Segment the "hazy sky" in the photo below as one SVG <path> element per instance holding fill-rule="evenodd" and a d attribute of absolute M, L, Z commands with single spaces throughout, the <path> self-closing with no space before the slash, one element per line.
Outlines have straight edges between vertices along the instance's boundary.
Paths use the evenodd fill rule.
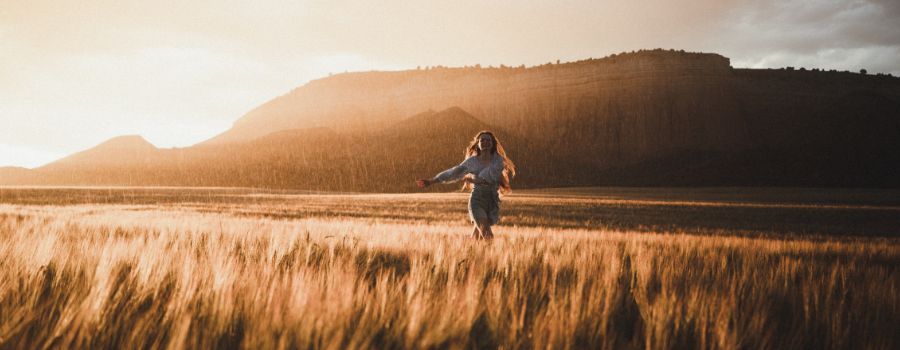
<path fill-rule="evenodd" d="M 719 53 L 731 58 L 734 67 L 776 67 L 791 66 L 900 74 L 900 1 L 752 0 L 512 1 L 222 1 L 84 1 L 0 0 L 0 165 L 35 167 L 119 135 L 140 134 L 158 147 L 188 146 L 224 131 L 245 112 L 312 79 L 343 71 L 412 69 L 417 66 L 510 65 L 533 65 L 558 60 L 568 61 L 645 48 L 670 48 Z"/>

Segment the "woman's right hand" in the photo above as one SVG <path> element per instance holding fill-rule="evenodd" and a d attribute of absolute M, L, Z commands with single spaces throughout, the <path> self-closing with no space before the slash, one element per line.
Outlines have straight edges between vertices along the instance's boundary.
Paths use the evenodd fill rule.
<path fill-rule="evenodd" d="M 430 180 L 426 179 L 419 179 L 416 181 L 419 188 L 425 188 L 431 185 L 432 184 Z"/>

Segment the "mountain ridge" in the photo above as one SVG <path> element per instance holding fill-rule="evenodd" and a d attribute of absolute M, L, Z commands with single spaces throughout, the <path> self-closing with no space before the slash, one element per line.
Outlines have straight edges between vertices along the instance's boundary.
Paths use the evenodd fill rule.
<path fill-rule="evenodd" d="M 509 95 L 562 89 L 560 84 L 571 84 L 579 88 L 591 88 L 591 82 L 598 79 L 617 81 L 633 79 L 637 76 L 649 75 L 670 77 L 730 74 L 730 60 L 717 54 L 648 51 L 559 64 L 548 64 L 526 68 L 491 68 L 469 67 L 454 68 L 440 67 L 423 70 L 357 72 L 340 74 L 312 81 L 255 108 L 237 120 L 231 129 L 201 144 L 212 144 L 245 141 L 279 128 L 288 129 L 296 127 L 297 123 L 307 126 L 326 126 L 340 129 L 351 128 L 353 124 L 375 125 L 396 122 L 399 118 L 426 110 L 441 110 L 455 106 L 486 118 L 485 121 L 493 124 L 504 123 L 511 118 L 494 117 L 484 113 L 482 103 L 472 103 L 484 94 L 492 95 L 499 94 L 509 100 Z"/>
<path fill-rule="evenodd" d="M 795 186 L 900 187 L 900 158 L 893 150 L 900 148 L 900 79 L 843 72 L 736 69 L 721 55 L 659 51 L 652 51 L 583 61 L 526 68 L 434 68 L 426 70 L 348 73 L 312 81 L 253 109 L 224 134 L 254 130 L 230 141 L 221 139 L 180 149 L 160 149 L 132 137 L 120 147 L 131 151 L 101 158 L 130 160 L 96 165 L 39 170 L 24 178 L 29 184 L 239 186 L 348 191 L 416 191 L 407 179 L 429 176 L 461 161 L 462 151 L 477 131 L 492 129 L 521 169 L 514 185 L 525 187 L 594 186 Z M 0 183 L 22 184 L 23 177 L 11 180 L 0 171 Z M 268 127 L 254 129 L 260 122 Z"/>
<path fill-rule="evenodd" d="M 159 149 L 139 135 L 124 135 L 114 137 L 86 150 L 78 152 L 37 168 L 40 170 L 52 170 L 69 165 L 76 164 L 80 166 L 90 166 L 125 163 L 147 158 L 153 156 Z"/>

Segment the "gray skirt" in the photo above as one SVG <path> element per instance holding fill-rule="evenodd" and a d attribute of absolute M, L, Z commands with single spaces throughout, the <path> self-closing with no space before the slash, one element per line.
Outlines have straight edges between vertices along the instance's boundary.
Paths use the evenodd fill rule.
<path fill-rule="evenodd" d="M 486 220 L 492 225 L 496 225 L 499 221 L 499 213 L 500 201 L 498 192 L 496 188 L 484 187 L 480 187 L 476 186 L 471 193 L 468 204 L 468 211 L 471 220 L 475 223 L 480 220 Z"/>

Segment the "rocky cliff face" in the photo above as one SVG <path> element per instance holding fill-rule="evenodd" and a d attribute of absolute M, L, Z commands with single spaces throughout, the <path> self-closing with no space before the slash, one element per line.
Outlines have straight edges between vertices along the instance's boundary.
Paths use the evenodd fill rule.
<path fill-rule="evenodd" d="M 718 55 L 668 52 L 645 52 L 569 63 L 523 68 L 435 68 L 411 71 L 346 73 L 313 81 L 271 101 L 248 113 L 235 124 L 235 129 L 220 137 L 220 142 L 250 137 L 241 133 L 252 132 L 249 128 L 265 121 L 279 123 L 303 122 L 308 127 L 310 122 L 332 123 L 336 121 L 320 120 L 323 112 L 337 109 L 375 111 L 383 112 L 391 106 L 398 108 L 394 114 L 403 115 L 435 107 L 429 104 L 460 102 L 487 103 L 485 93 L 497 96 L 518 95 L 522 93 L 577 95 L 591 92 L 604 87 L 616 87 L 625 81 L 634 82 L 643 78 L 693 78 L 699 75 L 710 76 L 728 75 L 731 70 L 728 59 Z M 267 127 L 271 130 L 280 129 L 282 124 Z M 261 129 L 257 129 L 260 135 L 268 133 Z M 343 115 L 341 122 L 352 117 Z M 472 105 L 462 104 L 463 110 Z"/>
<path fill-rule="evenodd" d="M 732 84 L 734 74 L 728 59 L 719 55 L 661 51 L 650 51 L 563 64 L 551 64 L 529 68 L 442 68 L 397 72 L 374 72 L 343 74 L 311 82 L 252 111 L 236 122 L 233 129 L 206 142 L 210 145 L 247 141 L 278 130 L 313 127 L 327 127 L 342 131 L 378 129 L 425 110 L 441 110 L 456 106 L 488 124 L 497 126 L 541 146 L 529 147 L 528 152 L 550 152 L 567 154 L 570 162 L 584 164 L 593 170 L 598 163 L 606 166 L 638 163 L 671 153 L 697 149 L 721 151 L 749 148 L 748 127 L 741 118 L 734 119 L 740 103 Z"/>

